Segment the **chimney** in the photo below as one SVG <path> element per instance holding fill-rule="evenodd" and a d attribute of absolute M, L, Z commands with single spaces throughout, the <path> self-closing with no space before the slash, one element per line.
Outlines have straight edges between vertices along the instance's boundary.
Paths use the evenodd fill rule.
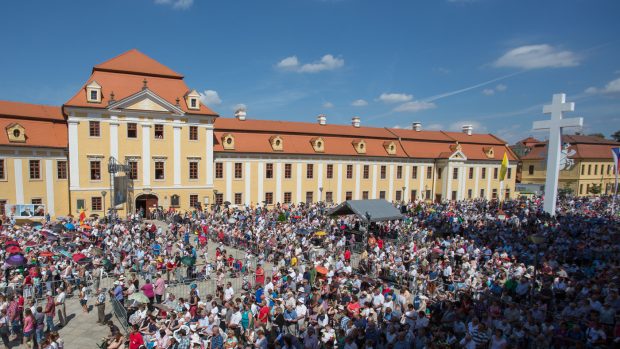
<path fill-rule="evenodd" d="M 413 122 L 412 124 L 412 128 L 413 130 L 418 132 L 422 130 L 422 126 L 421 122 Z"/>
<path fill-rule="evenodd" d="M 352 126 L 355 126 L 353 127 L 359 128 L 360 126 L 361 121 L 360 117 L 359 117 L 356 116 L 352 118 Z"/>
<path fill-rule="evenodd" d="M 245 108 L 240 108 L 235 111 L 234 115 L 238 120 L 243 121 L 246 119 L 246 112 Z"/>
<path fill-rule="evenodd" d="M 317 120 L 320 125 L 326 125 L 326 116 L 325 114 L 321 114 L 317 116 Z"/>
<path fill-rule="evenodd" d="M 462 128 L 463 133 L 467 134 L 467 135 L 471 136 L 473 132 L 473 126 L 471 125 L 463 125 Z"/>

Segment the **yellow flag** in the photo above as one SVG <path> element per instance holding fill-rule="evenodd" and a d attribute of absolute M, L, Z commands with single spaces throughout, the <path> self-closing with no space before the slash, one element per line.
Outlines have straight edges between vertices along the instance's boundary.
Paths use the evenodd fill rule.
<path fill-rule="evenodd" d="M 500 181 L 504 181 L 507 171 L 509 164 L 508 158 L 507 156 L 507 152 L 505 152 L 502 160 L 499 178 L 500 176 Z"/>

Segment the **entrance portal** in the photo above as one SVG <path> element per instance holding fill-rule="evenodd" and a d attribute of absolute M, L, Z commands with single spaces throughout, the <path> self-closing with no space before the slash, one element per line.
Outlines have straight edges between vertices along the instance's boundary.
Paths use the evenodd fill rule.
<path fill-rule="evenodd" d="M 151 212 L 157 208 L 158 204 L 158 196 L 151 194 L 142 194 L 137 196 L 135 200 L 135 206 L 136 212 L 142 212 L 145 218 L 150 219 L 151 217 Z"/>

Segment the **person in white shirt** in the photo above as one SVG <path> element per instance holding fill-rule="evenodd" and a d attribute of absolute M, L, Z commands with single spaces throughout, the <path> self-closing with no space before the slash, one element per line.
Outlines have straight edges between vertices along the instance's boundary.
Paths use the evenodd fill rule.
<path fill-rule="evenodd" d="M 58 309 L 59 321 L 59 326 L 62 326 L 61 327 L 66 325 L 66 317 L 67 319 L 65 302 L 66 298 L 66 294 L 63 287 L 60 287 L 56 290 L 58 294 L 56 297 L 55 302 L 56 309 Z"/>
<path fill-rule="evenodd" d="M 382 306 L 385 300 L 385 299 L 379 288 L 377 288 L 374 295 L 372 300 L 372 304 L 374 308 L 378 308 Z"/>
<path fill-rule="evenodd" d="M 228 301 L 232 300 L 232 299 L 234 295 L 234 290 L 231 283 L 229 282 L 228 281 L 226 289 L 224 291 L 224 301 L 228 302 Z"/>

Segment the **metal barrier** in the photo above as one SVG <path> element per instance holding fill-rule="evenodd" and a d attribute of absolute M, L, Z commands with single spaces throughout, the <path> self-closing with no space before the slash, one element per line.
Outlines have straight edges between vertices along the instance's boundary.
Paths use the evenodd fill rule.
<path fill-rule="evenodd" d="M 129 328 L 127 311 L 123 305 L 117 300 L 113 297 L 111 297 L 110 302 L 112 306 L 113 313 L 116 317 L 123 330 L 125 334 L 129 333 Z"/>

